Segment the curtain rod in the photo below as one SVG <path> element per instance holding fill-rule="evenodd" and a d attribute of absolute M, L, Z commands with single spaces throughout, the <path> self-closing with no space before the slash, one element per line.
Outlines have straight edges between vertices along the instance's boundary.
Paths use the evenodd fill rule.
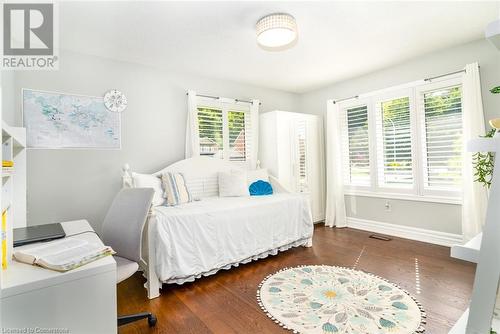
<path fill-rule="evenodd" d="M 213 99 L 217 99 L 217 100 L 221 98 L 222 97 L 214 96 L 210 95 L 196 94 L 196 96 L 201 97 L 209 98 Z M 237 102 L 247 103 L 252 104 L 253 102 L 251 101 L 239 99 L 233 99 Z M 263 103 L 259 102 L 259 106 L 260 105 Z M 186 93 L 187 96 L 190 93 Z"/>
<path fill-rule="evenodd" d="M 355 95 L 355 96 L 345 98 L 334 100 L 333 101 L 334 104 L 348 100 L 355 99 L 359 98 L 359 95 Z"/>
<path fill-rule="evenodd" d="M 424 81 L 432 81 L 434 79 L 440 78 L 456 74 L 466 72 L 466 70 L 464 69 L 456 71 L 452 72 L 451 72 L 444 74 L 432 77 L 426 78 L 425 77 Z"/>
<path fill-rule="evenodd" d="M 430 81 L 431 81 L 434 79 L 440 78 L 456 74 L 465 72 L 466 70 L 464 69 L 456 71 L 452 72 L 451 72 L 436 76 L 423 79 L 427 82 Z M 348 100 L 359 98 L 359 95 L 355 95 L 355 96 L 345 98 L 334 100 L 333 101 L 334 104 Z"/>

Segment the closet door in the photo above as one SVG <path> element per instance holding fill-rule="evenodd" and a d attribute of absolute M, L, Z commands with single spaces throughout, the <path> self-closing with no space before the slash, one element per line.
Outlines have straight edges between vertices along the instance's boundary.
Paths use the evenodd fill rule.
<path fill-rule="evenodd" d="M 319 117 L 311 115 L 301 115 L 295 117 L 292 126 L 292 136 L 291 140 L 292 158 L 291 163 L 292 173 L 294 180 L 294 191 L 302 193 L 308 194 L 310 199 L 313 218 L 315 222 L 324 220 L 324 175 L 322 146 L 322 132 L 321 121 Z"/>
<path fill-rule="evenodd" d="M 291 191 L 307 194 L 310 198 L 313 218 L 315 222 L 324 220 L 325 196 L 325 187 L 323 131 L 321 118 L 315 115 L 295 113 L 280 111 L 274 111 L 260 115 L 260 156 L 262 167 L 268 168 L 271 174 L 277 177 L 281 184 Z"/>
<path fill-rule="evenodd" d="M 324 156 L 323 131 L 322 122 L 320 117 L 310 115 L 307 122 L 307 148 L 308 156 L 307 165 L 308 169 L 307 173 L 308 177 L 311 196 L 311 203 L 313 219 L 316 222 L 325 220 L 325 181 L 324 171 L 325 167 Z"/>

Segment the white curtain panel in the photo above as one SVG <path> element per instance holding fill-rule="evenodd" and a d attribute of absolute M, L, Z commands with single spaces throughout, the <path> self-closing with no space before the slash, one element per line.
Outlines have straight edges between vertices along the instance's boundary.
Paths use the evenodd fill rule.
<path fill-rule="evenodd" d="M 340 112 L 338 104 L 335 104 L 333 100 L 327 100 L 326 131 L 326 210 L 325 225 L 332 227 L 347 227 L 343 184 L 342 169 L 341 141 L 340 120 Z"/>
<path fill-rule="evenodd" d="M 464 152 L 463 155 L 463 192 L 462 215 L 462 231 L 465 242 L 469 240 L 481 232 L 485 220 L 487 203 L 487 189 L 481 184 L 475 181 L 474 172 L 472 162 L 472 153 L 466 150 L 467 141 L 485 135 L 485 126 L 481 92 L 479 68 L 478 62 L 466 65 L 466 71 L 463 78 L 463 108 L 462 112 Z"/>
<path fill-rule="evenodd" d="M 190 158 L 194 156 L 199 156 L 199 143 L 197 115 L 197 96 L 195 91 L 189 90 L 188 93 L 188 110 L 186 131 L 185 146 L 185 158 Z"/>
<path fill-rule="evenodd" d="M 251 136 L 252 141 L 251 145 L 250 168 L 253 170 L 257 168 L 258 155 L 259 143 L 259 111 L 260 101 L 256 99 L 253 99 L 250 109 L 250 118 L 252 135 Z"/>

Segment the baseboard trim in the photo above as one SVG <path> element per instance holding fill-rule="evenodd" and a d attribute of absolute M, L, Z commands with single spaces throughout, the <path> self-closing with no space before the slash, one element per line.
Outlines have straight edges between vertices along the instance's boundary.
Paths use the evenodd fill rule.
<path fill-rule="evenodd" d="M 430 230 L 381 222 L 351 217 L 347 217 L 347 226 L 351 228 L 363 230 L 393 236 L 414 240 L 440 245 L 450 247 L 454 245 L 463 243 L 463 239 L 462 235 Z"/>

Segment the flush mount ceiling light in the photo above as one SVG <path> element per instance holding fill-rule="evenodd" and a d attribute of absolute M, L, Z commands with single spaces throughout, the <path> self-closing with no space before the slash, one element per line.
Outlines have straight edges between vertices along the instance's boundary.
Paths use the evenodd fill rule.
<path fill-rule="evenodd" d="M 291 46 L 297 41 L 297 25 L 294 17 L 288 14 L 282 13 L 274 13 L 261 18 L 256 25 L 257 41 L 260 46 L 268 50 L 281 50 Z"/>

